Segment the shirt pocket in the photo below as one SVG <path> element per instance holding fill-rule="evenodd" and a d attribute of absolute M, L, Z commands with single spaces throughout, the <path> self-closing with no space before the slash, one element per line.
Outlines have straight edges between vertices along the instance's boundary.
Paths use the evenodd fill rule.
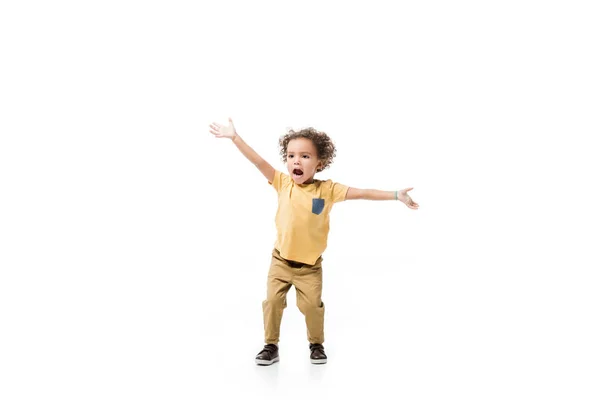
<path fill-rule="evenodd" d="M 313 198 L 312 201 L 312 213 L 318 215 L 320 215 L 324 209 L 325 205 L 325 200 L 321 198 Z"/>

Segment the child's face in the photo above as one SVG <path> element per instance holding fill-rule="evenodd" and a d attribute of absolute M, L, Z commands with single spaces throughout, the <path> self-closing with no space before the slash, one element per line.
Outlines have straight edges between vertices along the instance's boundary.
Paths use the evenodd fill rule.
<path fill-rule="evenodd" d="M 287 164 L 288 172 L 296 184 L 312 183 L 317 169 L 321 164 L 317 156 L 317 152 L 316 148 L 311 140 L 304 138 L 298 138 L 289 141 L 287 148 Z M 301 174 L 297 174 L 297 172 L 301 172 Z"/>

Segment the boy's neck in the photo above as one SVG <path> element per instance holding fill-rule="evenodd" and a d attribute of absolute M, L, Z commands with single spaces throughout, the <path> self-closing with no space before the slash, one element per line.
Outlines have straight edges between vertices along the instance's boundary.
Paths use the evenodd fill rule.
<path fill-rule="evenodd" d="M 304 186 L 312 184 L 316 183 L 315 182 L 315 181 L 314 177 L 309 180 L 311 181 L 307 181 L 301 184 L 297 184 L 300 186 Z"/>

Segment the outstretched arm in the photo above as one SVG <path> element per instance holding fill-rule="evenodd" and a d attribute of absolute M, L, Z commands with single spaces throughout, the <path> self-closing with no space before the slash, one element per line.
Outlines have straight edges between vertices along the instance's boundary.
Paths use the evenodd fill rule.
<path fill-rule="evenodd" d="M 360 189 L 349 187 L 346 196 L 346 200 L 360 199 L 369 200 L 398 200 L 403 202 L 408 207 L 415 210 L 419 208 L 418 204 L 414 202 L 407 192 L 414 189 L 412 188 L 408 188 L 397 191 L 384 191 L 372 189 Z"/>
<path fill-rule="evenodd" d="M 210 132 L 218 138 L 230 138 L 244 156 L 257 167 L 269 182 L 273 182 L 275 173 L 275 169 L 267 162 L 247 144 L 243 140 L 237 133 L 230 117 L 229 120 L 229 126 L 224 126 L 213 122 L 210 126 Z"/>

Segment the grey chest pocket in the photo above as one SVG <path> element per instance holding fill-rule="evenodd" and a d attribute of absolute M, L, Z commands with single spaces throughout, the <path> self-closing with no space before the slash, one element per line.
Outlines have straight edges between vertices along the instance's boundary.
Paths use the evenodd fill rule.
<path fill-rule="evenodd" d="M 318 198 L 313 198 L 312 201 L 312 213 L 315 214 L 320 215 L 324 209 L 325 203 L 324 199 Z"/>

